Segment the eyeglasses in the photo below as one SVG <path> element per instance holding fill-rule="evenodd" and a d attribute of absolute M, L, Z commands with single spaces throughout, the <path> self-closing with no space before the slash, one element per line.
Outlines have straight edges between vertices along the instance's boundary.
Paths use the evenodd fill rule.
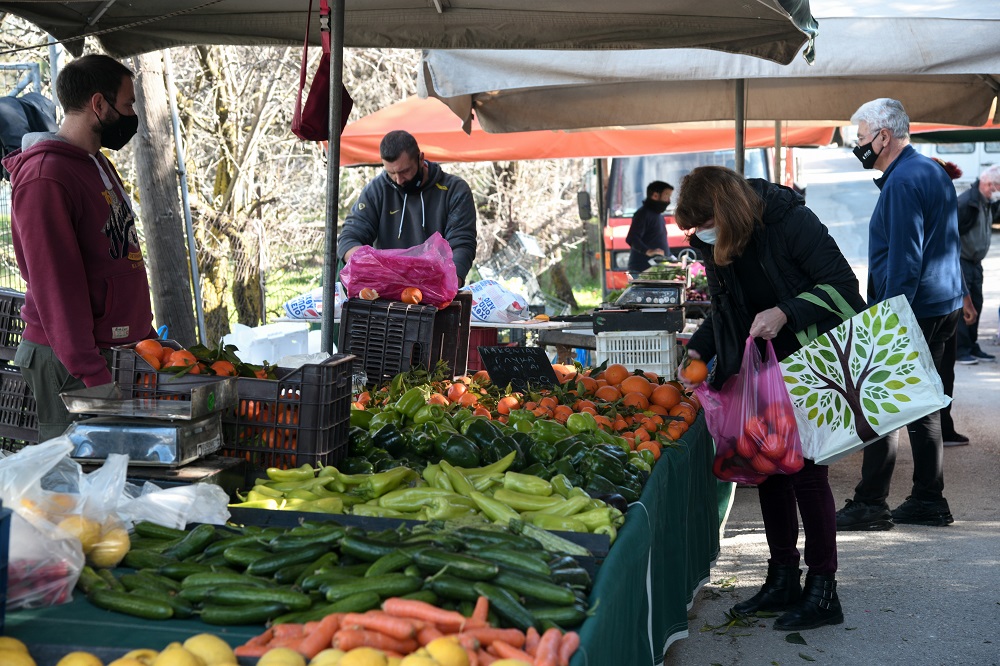
<path fill-rule="evenodd" d="M 864 145 L 868 143 L 873 141 L 874 139 L 884 128 L 880 128 L 868 134 L 869 141 L 863 140 L 863 137 L 859 136 L 858 141 L 858 145 Z"/>

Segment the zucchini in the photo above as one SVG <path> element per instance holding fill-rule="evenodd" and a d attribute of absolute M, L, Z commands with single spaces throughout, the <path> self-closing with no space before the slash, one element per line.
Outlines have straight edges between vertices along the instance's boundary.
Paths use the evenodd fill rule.
<path fill-rule="evenodd" d="M 182 560 L 200 554 L 216 537 L 216 531 L 215 526 L 208 524 L 200 524 L 189 532 L 181 541 L 166 550 L 163 554 L 169 556 Z"/>
<path fill-rule="evenodd" d="M 421 601 L 435 606 L 438 602 L 438 597 L 431 589 L 423 589 L 402 596 L 401 598 L 405 599 Z"/>
<path fill-rule="evenodd" d="M 168 603 L 159 599 L 143 597 L 115 590 L 98 588 L 93 590 L 88 596 L 89 601 L 94 605 L 103 609 L 146 619 L 162 620 L 171 618 L 174 612 L 172 606 Z"/>
<path fill-rule="evenodd" d="M 205 557 L 212 557 L 222 554 L 226 548 L 233 546 L 239 546 L 246 547 L 255 545 L 262 545 L 262 541 L 260 537 L 256 535 L 240 535 L 226 538 L 215 541 L 206 546 L 202 552 Z"/>
<path fill-rule="evenodd" d="M 474 580 L 492 580 L 500 571 L 496 564 L 480 558 L 428 548 L 417 551 L 413 553 L 414 562 L 423 570 L 435 574 L 442 571 L 464 578 Z"/>
<path fill-rule="evenodd" d="M 330 545 L 326 543 L 314 543 L 295 550 L 284 551 L 276 553 L 269 553 L 266 557 L 262 557 L 249 563 L 246 568 L 247 573 L 253 575 L 272 575 L 279 569 L 287 565 L 311 562 L 330 551 Z"/>
<path fill-rule="evenodd" d="M 193 617 L 195 613 L 194 607 L 190 602 L 168 592 L 157 589 L 147 589 L 142 591 L 136 590 L 131 592 L 131 595 L 163 601 L 170 605 L 173 610 L 172 617 L 182 619 Z"/>
<path fill-rule="evenodd" d="M 294 535 L 287 533 L 271 540 L 268 545 L 273 552 L 298 549 L 315 543 L 336 544 L 343 538 L 345 531 L 340 525 L 328 527 L 311 529 L 307 534 Z"/>
<path fill-rule="evenodd" d="M 313 566 L 314 562 L 304 562 L 285 566 L 276 571 L 273 575 L 274 581 L 282 585 L 294 585 L 301 575 L 308 569 Z"/>
<path fill-rule="evenodd" d="M 242 568 L 248 567 L 252 562 L 273 555 L 268 550 L 238 546 L 231 546 L 224 551 L 223 555 L 225 559 L 230 565 Z"/>
<path fill-rule="evenodd" d="M 592 580 L 590 575 L 586 570 L 581 567 L 569 567 L 551 571 L 551 579 L 553 583 L 567 585 L 571 587 L 585 590 L 589 590 L 592 585 Z"/>
<path fill-rule="evenodd" d="M 108 569 L 96 569 L 98 576 L 105 581 L 110 589 L 122 592 L 128 591 L 119 579 Z"/>
<path fill-rule="evenodd" d="M 395 552 L 399 549 L 399 544 L 380 541 L 372 538 L 349 534 L 341 539 L 340 546 L 341 552 L 367 562 L 373 562 L 386 555 Z"/>
<path fill-rule="evenodd" d="M 207 604 L 201 607 L 200 619 L 207 624 L 228 626 L 254 624 L 262 624 L 288 611 L 287 607 L 280 603 L 271 602 L 250 606 L 242 606 Z"/>
<path fill-rule="evenodd" d="M 176 595 L 187 601 L 195 603 L 200 603 L 206 600 L 209 594 L 221 586 L 214 584 L 208 585 L 191 585 L 183 588 Z"/>
<path fill-rule="evenodd" d="M 478 595 L 467 580 L 444 574 L 440 574 L 429 579 L 428 584 L 429 589 L 442 598 L 461 601 L 477 601 Z"/>
<path fill-rule="evenodd" d="M 337 566 L 339 559 L 338 554 L 332 551 L 323 555 L 312 563 L 308 563 L 296 577 L 292 586 L 301 587 L 302 581 L 309 576 Z M 276 581 L 278 572 L 275 575 Z"/>
<path fill-rule="evenodd" d="M 413 560 L 412 555 L 404 550 L 398 550 L 381 557 L 370 565 L 365 573 L 365 577 L 376 577 L 387 573 L 391 573 L 406 568 Z"/>
<path fill-rule="evenodd" d="M 361 576 L 352 574 L 338 569 L 331 569 L 333 570 L 322 571 L 309 575 L 302 579 L 298 586 L 301 589 L 306 592 L 318 590 L 323 590 L 324 586 L 342 581 L 359 579 Z"/>
<path fill-rule="evenodd" d="M 165 540 L 178 539 L 184 538 L 189 533 L 185 530 L 177 529 L 161 525 L 148 521 L 140 521 L 135 523 L 133 528 L 135 533 L 142 537 Z"/>
<path fill-rule="evenodd" d="M 176 559 L 150 550 L 134 549 L 133 547 L 125 556 L 122 561 L 122 566 L 135 569 L 156 569 L 165 565 L 176 561 Z"/>
<path fill-rule="evenodd" d="M 473 585 L 474 590 L 477 594 L 488 597 L 491 607 L 501 619 L 505 620 L 507 624 L 523 631 L 536 625 L 536 620 L 532 615 L 510 592 L 503 588 L 480 580 Z"/>
<path fill-rule="evenodd" d="M 325 592 L 327 600 L 332 603 L 339 601 L 359 592 L 373 592 L 384 598 L 404 595 L 419 590 L 424 583 L 421 578 L 398 573 L 390 573 L 379 577 L 365 578 L 344 581 L 331 585 Z"/>
<path fill-rule="evenodd" d="M 477 549 L 475 556 L 495 563 L 504 568 L 514 569 L 539 575 L 547 578 L 551 572 L 547 563 L 536 555 L 521 551 L 514 551 L 496 547 Z"/>
<path fill-rule="evenodd" d="M 239 584 L 260 587 L 272 586 L 273 582 L 267 579 L 253 576 L 237 572 L 219 572 L 211 571 L 209 572 L 198 572 L 184 578 L 182 582 L 182 587 L 193 587 L 205 585 L 216 585 L 214 586 Z"/>
<path fill-rule="evenodd" d="M 158 574 L 179 581 L 183 580 L 189 576 L 198 573 L 205 573 L 213 571 L 210 567 L 202 563 L 186 562 L 173 562 L 160 567 L 156 570 Z"/>
<path fill-rule="evenodd" d="M 118 578 L 128 591 L 159 590 L 169 593 L 179 591 L 180 587 L 176 581 L 155 574 L 141 572 L 123 574 Z"/>
<path fill-rule="evenodd" d="M 569 606 L 559 606 L 533 607 L 530 611 L 538 623 L 551 622 L 563 628 L 571 628 L 583 623 L 587 616 L 586 608 L 579 604 Z"/>
<path fill-rule="evenodd" d="M 98 573 L 94 568 L 89 565 L 84 565 L 77 581 L 77 587 L 87 596 L 91 591 L 97 589 L 111 589 L 110 584 L 102 577 Z"/>
<path fill-rule="evenodd" d="M 269 588 L 238 586 L 216 587 L 209 591 L 203 603 L 214 605 L 233 605 L 254 606 L 262 604 L 276 603 L 284 605 L 288 610 L 305 610 L 311 607 L 313 603 L 312 598 L 307 594 L 286 588 Z"/>
<path fill-rule="evenodd" d="M 507 589 L 527 598 L 533 599 L 553 605 L 573 605 L 576 601 L 576 597 L 571 589 L 550 582 L 533 576 L 529 576 L 507 572 L 500 572 L 492 582 Z"/>
<path fill-rule="evenodd" d="M 584 547 L 541 528 L 521 520 L 511 519 L 508 526 L 514 532 L 536 540 L 548 552 L 580 556 L 592 556 L 591 552 Z"/>
<path fill-rule="evenodd" d="M 459 530 L 458 534 L 463 538 L 468 537 L 478 542 L 512 549 L 529 551 L 538 550 L 540 544 L 532 538 L 523 536 L 506 531 L 485 528 L 465 527 Z"/>

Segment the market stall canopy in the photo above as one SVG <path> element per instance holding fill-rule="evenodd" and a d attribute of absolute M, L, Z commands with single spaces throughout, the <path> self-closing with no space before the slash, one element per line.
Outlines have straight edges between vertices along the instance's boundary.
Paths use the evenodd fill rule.
<path fill-rule="evenodd" d="M 986 121 L 1000 85 L 1000 3 L 887 3 L 882 0 L 813 0 L 812 6 L 822 28 L 815 41 L 816 59 L 812 67 L 799 59 L 786 67 L 744 56 L 692 49 L 644 50 L 612 53 L 574 52 L 432 50 L 424 54 L 419 94 L 442 98 L 464 120 L 474 111 L 486 132 L 509 132 L 707 120 L 733 119 L 738 81 L 745 81 L 745 117 L 750 120 L 838 121 L 844 125 L 862 103 L 882 96 L 902 100 L 912 120 L 978 126 Z"/>
<path fill-rule="evenodd" d="M 985 125 L 976 127 L 915 123 L 910 127 L 911 141 L 915 143 L 950 143 L 1000 141 L 1000 125 L 996 122 L 992 121 Z"/>
<path fill-rule="evenodd" d="M 344 20 L 345 45 L 349 47 L 434 48 L 564 49 L 709 48 L 789 63 L 816 28 L 807 0 L 620 0 L 612 3 L 605 0 L 346 0 Z M 176 0 L 39 2 L 38 0 L 0 2 L 0 9 L 25 18 L 61 40 L 80 40 L 66 45 L 77 54 L 83 47 L 81 36 L 95 34 L 109 54 L 118 57 L 181 45 L 208 44 L 258 45 L 302 43 L 309 0 Z M 319 21 L 313 21 L 314 41 L 319 44 Z"/>
<path fill-rule="evenodd" d="M 515 160 L 602 157 L 733 149 L 733 123 L 706 123 L 636 128 L 609 128 L 579 131 L 537 131 L 497 134 L 485 133 L 473 119 L 470 135 L 463 132 L 461 121 L 440 100 L 411 97 L 362 118 L 348 125 L 341 137 L 341 166 L 380 164 L 379 145 L 384 135 L 391 130 L 404 129 L 413 134 L 426 158 L 437 162 L 511 161 Z M 816 146 L 829 144 L 834 130 L 830 126 L 794 125 L 782 127 L 782 144 L 788 146 Z M 747 128 L 746 143 L 747 148 L 773 146 L 775 142 L 774 124 Z"/>

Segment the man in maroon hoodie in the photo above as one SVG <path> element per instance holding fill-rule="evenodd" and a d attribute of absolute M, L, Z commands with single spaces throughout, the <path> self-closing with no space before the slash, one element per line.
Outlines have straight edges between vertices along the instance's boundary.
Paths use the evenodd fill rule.
<path fill-rule="evenodd" d="M 26 326 L 13 363 L 20 368 L 37 401 L 40 442 L 61 434 L 72 420 L 59 398 L 59 392 L 112 382 L 109 366 L 110 348 L 154 336 L 149 288 L 130 199 L 114 166 L 101 152 L 101 147 L 120 150 L 137 131 L 138 119 L 134 111 L 133 72 L 117 61 L 104 55 L 87 55 L 65 65 L 55 85 L 66 116 L 57 132 L 25 134 L 21 147 L 2 161 L 12 177 L 12 239 L 20 272 L 27 285 L 21 316 Z"/>

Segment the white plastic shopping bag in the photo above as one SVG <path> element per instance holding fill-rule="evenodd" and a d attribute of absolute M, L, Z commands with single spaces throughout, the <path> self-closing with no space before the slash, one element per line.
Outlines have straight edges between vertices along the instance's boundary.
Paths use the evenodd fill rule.
<path fill-rule="evenodd" d="M 830 464 L 901 427 L 948 405 L 951 400 L 944 392 L 942 383 L 917 320 L 904 296 L 896 296 L 866 309 L 811 342 L 781 362 L 785 382 L 793 404 L 804 456 L 820 464 Z"/>
<path fill-rule="evenodd" d="M 471 284 L 463 289 L 472 293 L 472 317 L 479 321 L 499 323 L 508 323 L 522 321 L 530 318 L 525 297 L 506 288 L 498 282 L 493 280 L 482 280 Z"/>

